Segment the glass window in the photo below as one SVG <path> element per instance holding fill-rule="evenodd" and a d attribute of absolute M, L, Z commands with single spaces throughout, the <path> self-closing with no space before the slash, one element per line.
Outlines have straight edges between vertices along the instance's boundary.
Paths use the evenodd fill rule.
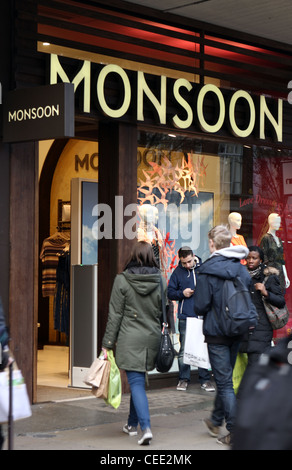
<path fill-rule="evenodd" d="M 228 224 L 228 216 L 230 212 L 239 212 L 242 217 L 242 225 L 238 233 L 242 235 L 247 245 L 260 245 L 263 237 L 269 230 L 268 216 L 272 213 L 277 213 L 281 219 L 280 228 L 276 234 L 283 244 L 283 257 L 280 266 L 284 283 L 287 288 L 292 277 L 291 267 L 292 257 L 290 246 L 292 240 L 292 151 L 252 146 L 229 142 L 225 143 L 185 136 L 139 131 L 137 164 L 138 206 L 148 205 L 148 214 L 152 205 L 152 219 L 146 220 L 142 209 L 138 223 L 138 236 L 148 238 L 154 234 L 149 231 L 149 223 L 154 222 L 157 242 L 156 253 L 163 271 L 168 279 L 178 262 L 177 251 L 183 245 L 189 245 L 204 262 L 209 256 L 207 235 L 210 228 L 218 224 Z M 292 310 L 291 288 L 286 289 L 286 299 L 288 307 Z M 291 332 L 292 321 L 290 320 L 286 329 Z"/>

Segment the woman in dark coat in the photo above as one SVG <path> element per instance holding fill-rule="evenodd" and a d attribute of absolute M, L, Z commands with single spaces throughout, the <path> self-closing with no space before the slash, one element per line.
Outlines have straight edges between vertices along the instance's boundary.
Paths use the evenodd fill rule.
<path fill-rule="evenodd" d="M 146 372 L 154 369 L 160 342 L 161 334 L 162 301 L 161 296 L 161 275 L 155 259 L 151 245 L 141 240 L 135 244 L 129 261 L 124 272 L 116 276 L 112 290 L 109 307 L 109 314 L 105 333 L 102 342 L 102 346 L 104 350 L 116 348 L 115 356 L 118 367 L 125 370 L 131 391 L 130 408 L 128 423 L 124 426 L 123 431 L 131 436 L 137 435 L 137 427 L 139 423 L 143 434 L 138 444 L 142 445 L 149 444 L 152 438 L 148 402 L 145 390 L 145 376 Z M 167 285 L 165 279 L 162 279 L 164 296 L 166 301 Z"/>
<path fill-rule="evenodd" d="M 258 322 L 256 328 L 250 331 L 247 338 L 242 343 L 241 348 L 241 352 L 247 352 L 248 356 L 248 366 L 257 362 L 261 354 L 266 352 L 270 349 L 273 336 L 273 330 L 266 313 L 263 301 L 263 296 L 273 305 L 282 309 L 285 305 L 285 299 L 282 292 L 277 269 L 273 267 L 267 267 L 263 264 L 264 258 L 264 252 L 257 246 L 250 246 L 247 258 L 247 268 L 252 280 L 252 284 L 251 293 L 253 302 L 257 310 L 258 316 Z"/>

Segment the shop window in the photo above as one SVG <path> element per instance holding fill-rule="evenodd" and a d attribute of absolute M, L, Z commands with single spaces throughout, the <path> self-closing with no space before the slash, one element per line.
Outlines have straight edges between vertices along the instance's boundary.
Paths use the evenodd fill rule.
<path fill-rule="evenodd" d="M 285 296 L 288 307 L 292 311 L 291 287 L 287 287 L 292 280 L 292 257 L 290 247 L 292 240 L 292 152 L 273 148 L 250 146 L 237 143 L 225 143 L 164 134 L 140 132 L 138 146 L 138 169 L 137 174 L 138 196 L 138 207 L 152 206 L 154 217 L 153 221 L 160 237 L 158 244 L 161 268 L 168 279 L 178 262 L 177 251 L 183 245 L 189 245 L 204 262 L 209 256 L 207 235 L 210 228 L 215 225 L 228 223 L 229 212 L 239 212 L 242 216 L 242 225 L 239 231 L 247 245 L 260 245 L 263 237 L 269 230 L 268 218 L 271 213 L 277 213 L 281 219 L 281 225 L 277 235 L 282 241 L 284 249 L 284 259 L 287 280 Z M 292 318 L 284 330 L 292 332 Z M 138 222 L 143 225 L 143 213 Z M 284 334 L 279 330 L 274 336 Z"/>
<path fill-rule="evenodd" d="M 235 144 L 219 144 L 218 154 L 221 158 L 222 166 L 222 192 L 226 191 L 225 190 L 225 185 L 230 185 L 230 194 L 236 195 L 240 195 L 242 192 L 242 164 L 243 146 Z"/>
<path fill-rule="evenodd" d="M 138 201 L 139 207 L 147 204 L 155 208 L 156 216 L 155 225 L 161 239 L 160 265 L 168 278 L 178 262 L 177 255 L 178 249 L 184 245 L 191 246 L 198 256 L 205 260 L 209 255 L 207 233 L 215 223 L 227 222 L 228 214 L 230 210 L 230 194 L 240 190 L 241 168 L 242 161 L 233 161 L 230 149 L 224 153 L 222 147 L 202 141 L 186 138 L 180 138 L 164 134 L 157 134 L 141 133 L 138 150 Z M 140 214 L 139 227 L 143 226 L 144 221 Z M 144 236 L 142 232 L 138 230 L 138 235 Z M 232 174 L 232 186 L 229 180 Z"/>

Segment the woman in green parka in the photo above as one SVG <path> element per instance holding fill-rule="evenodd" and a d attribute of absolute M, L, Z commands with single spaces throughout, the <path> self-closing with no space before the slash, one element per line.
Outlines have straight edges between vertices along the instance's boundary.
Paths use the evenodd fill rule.
<path fill-rule="evenodd" d="M 145 389 L 145 372 L 155 369 L 155 362 L 159 347 L 161 335 L 162 308 L 160 283 L 161 275 L 154 256 L 152 246 L 146 242 L 142 241 L 135 244 L 129 261 L 124 271 L 116 276 L 112 290 L 109 307 L 109 314 L 105 333 L 102 342 L 103 350 L 112 349 L 116 344 L 116 351 L 115 356 L 118 367 L 125 370 L 131 391 L 130 410 L 127 424 L 123 427 L 123 431 L 131 436 L 138 435 L 137 427 L 139 423 L 143 434 L 138 443 L 142 445 L 149 444 L 152 438 L 148 401 Z M 163 278 L 163 289 L 166 301 L 167 284 Z"/>

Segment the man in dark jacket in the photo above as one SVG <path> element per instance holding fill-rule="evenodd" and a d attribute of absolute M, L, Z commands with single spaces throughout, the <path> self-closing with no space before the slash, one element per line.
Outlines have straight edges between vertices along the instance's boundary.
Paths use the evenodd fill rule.
<path fill-rule="evenodd" d="M 217 388 L 217 393 L 211 418 L 204 421 L 210 434 L 217 439 L 217 443 L 230 445 L 235 421 L 236 409 L 236 398 L 234 393 L 232 376 L 237 354 L 239 349 L 241 337 L 236 336 L 230 337 L 225 336 L 220 329 L 214 310 L 220 313 L 222 301 L 222 288 L 225 279 L 230 279 L 239 276 L 246 286 L 250 287 L 251 279 L 246 269 L 239 261 L 248 255 L 248 249 L 243 246 L 230 246 L 231 235 L 225 226 L 220 225 L 213 228 L 208 234 L 211 256 L 198 270 L 197 284 L 194 296 L 194 307 L 196 315 L 204 315 L 203 330 L 208 347 L 209 357 Z M 219 428 L 225 420 L 229 434 L 219 439 Z"/>
<path fill-rule="evenodd" d="M 201 264 L 201 260 L 198 256 L 194 255 L 192 250 L 189 246 L 184 246 L 178 250 L 179 263 L 177 267 L 171 275 L 168 286 L 168 299 L 178 301 L 178 324 L 180 339 L 180 349 L 178 357 L 179 375 L 177 390 L 186 390 L 190 381 L 190 365 L 186 364 L 183 362 L 187 317 L 195 317 L 196 315 L 194 311 L 194 299 L 193 294 L 196 287 L 196 270 Z M 199 378 L 203 390 L 215 392 L 215 388 L 210 381 L 210 372 L 206 369 L 198 368 Z"/>

